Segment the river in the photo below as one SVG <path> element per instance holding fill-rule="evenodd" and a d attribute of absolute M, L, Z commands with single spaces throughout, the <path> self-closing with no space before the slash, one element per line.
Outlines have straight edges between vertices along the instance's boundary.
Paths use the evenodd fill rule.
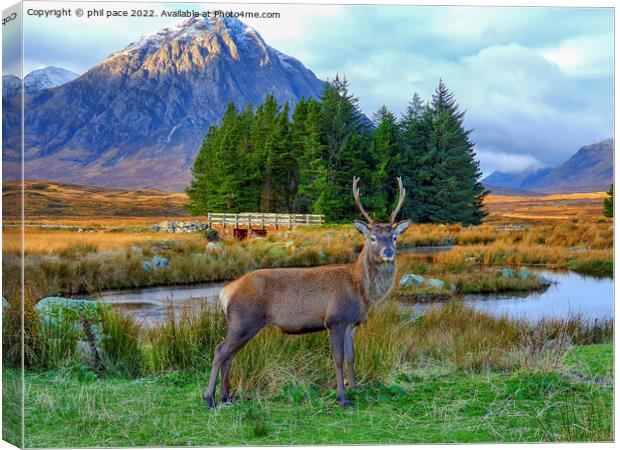
<path fill-rule="evenodd" d="M 612 319 L 614 314 L 613 293 L 613 279 L 609 277 L 600 277 L 586 276 L 571 272 L 544 271 L 543 274 L 552 281 L 552 285 L 543 291 L 512 293 L 480 294 L 470 294 L 463 297 L 464 303 L 494 315 L 507 315 L 512 317 L 533 320 L 545 317 L 560 319 L 579 314 L 583 320 L 605 320 Z M 200 308 L 205 304 L 212 304 L 216 302 L 220 290 L 225 283 L 205 283 L 201 284 L 112 291 L 104 292 L 96 298 L 111 305 L 115 308 L 133 315 L 138 322 L 151 325 L 165 320 L 171 306 L 177 317 L 185 311 L 191 312 Z M 437 306 L 440 302 L 432 303 L 416 304 L 405 306 L 417 313 L 423 313 L 426 309 Z"/>

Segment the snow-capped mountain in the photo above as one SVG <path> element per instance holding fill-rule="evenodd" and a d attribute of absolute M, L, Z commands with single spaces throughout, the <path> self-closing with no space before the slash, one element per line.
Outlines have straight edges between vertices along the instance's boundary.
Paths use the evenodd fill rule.
<path fill-rule="evenodd" d="M 73 72 L 59 67 L 51 66 L 35 70 L 27 74 L 24 78 L 25 95 L 32 95 L 44 89 L 60 86 L 77 78 L 79 74 Z M 21 79 L 14 75 L 5 75 L 2 77 L 3 91 L 3 96 L 10 96 L 15 95 L 19 92 Z"/>
<path fill-rule="evenodd" d="M 58 67 L 50 66 L 42 69 L 35 70 L 27 74 L 24 78 L 24 87 L 26 95 L 31 95 L 41 90 L 54 87 L 60 86 L 77 78 L 80 74 Z"/>
<path fill-rule="evenodd" d="M 255 105 L 262 103 L 268 93 L 273 92 L 279 103 L 289 102 L 292 106 L 301 97 L 319 97 L 324 84 L 299 61 L 268 46 L 258 32 L 236 19 L 200 19 L 187 19 L 177 25 L 144 37 L 116 52 L 81 76 L 57 88 L 43 90 L 25 99 L 26 178 L 81 183 L 112 187 L 155 187 L 180 190 L 187 185 L 194 156 L 209 126 L 221 118 L 228 103 L 233 101 L 240 109 L 248 103 Z"/>

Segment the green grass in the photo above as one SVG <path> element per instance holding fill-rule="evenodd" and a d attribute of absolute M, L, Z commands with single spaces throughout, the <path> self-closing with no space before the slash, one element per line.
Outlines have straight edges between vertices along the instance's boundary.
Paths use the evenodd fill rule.
<path fill-rule="evenodd" d="M 591 377 L 612 377 L 613 373 L 613 350 L 611 342 L 602 344 L 596 344 L 585 346 L 577 346 L 571 349 L 566 358 L 567 365 L 578 373 Z"/>
<path fill-rule="evenodd" d="M 16 446 L 23 447 L 22 442 L 22 418 L 22 395 L 23 387 L 20 370 L 3 370 L 2 385 L 2 439 Z"/>
<path fill-rule="evenodd" d="M 314 388 L 290 384 L 277 393 L 267 396 L 249 392 L 237 392 L 239 399 L 231 405 L 212 411 L 203 406 L 201 395 L 207 380 L 204 372 L 182 371 L 136 379 L 120 378 L 101 378 L 88 370 L 77 367 L 57 371 L 28 373 L 26 377 L 26 447 L 90 447 L 135 446 L 334 444 L 488 442 L 524 442 L 578 440 L 612 440 L 612 387 L 573 377 L 566 370 L 550 371 L 483 371 L 478 373 L 455 371 L 437 366 L 402 371 L 393 384 L 371 383 L 350 394 L 356 405 L 349 410 L 336 406 L 333 389 L 329 386 Z M 610 367 L 592 361 L 609 361 L 613 352 L 610 344 L 575 347 L 567 356 L 567 368 L 571 368 L 576 354 L 589 363 L 585 364 L 599 373 L 609 373 Z"/>

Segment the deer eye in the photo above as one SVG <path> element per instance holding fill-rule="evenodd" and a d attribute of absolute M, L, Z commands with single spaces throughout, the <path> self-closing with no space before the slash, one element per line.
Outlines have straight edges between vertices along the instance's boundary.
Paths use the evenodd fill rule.
<path fill-rule="evenodd" d="M 370 236 L 371 243 L 372 241 L 373 243 L 376 242 L 376 237 L 374 236 Z"/>
<path fill-rule="evenodd" d="M 392 235 L 393 242 L 396 242 L 397 238 L 398 237 L 394 235 L 393 237 Z"/>

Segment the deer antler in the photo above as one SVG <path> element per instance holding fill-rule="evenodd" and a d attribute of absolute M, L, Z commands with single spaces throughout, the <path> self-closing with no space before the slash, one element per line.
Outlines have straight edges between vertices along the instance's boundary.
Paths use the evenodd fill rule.
<path fill-rule="evenodd" d="M 368 214 L 364 209 L 361 203 L 360 198 L 359 188 L 358 187 L 359 177 L 354 176 L 353 179 L 353 187 L 352 185 L 353 194 L 356 204 L 361 214 L 366 220 L 368 225 L 372 226 L 374 223 Z"/>
<path fill-rule="evenodd" d="M 401 177 L 397 177 L 398 184 L 399 188 L 399 200 L 397 205 L 390 217 L 390 224 L 393 225 L 398 214 L 404 202 L 406 192 L 403 186 Z"/>

